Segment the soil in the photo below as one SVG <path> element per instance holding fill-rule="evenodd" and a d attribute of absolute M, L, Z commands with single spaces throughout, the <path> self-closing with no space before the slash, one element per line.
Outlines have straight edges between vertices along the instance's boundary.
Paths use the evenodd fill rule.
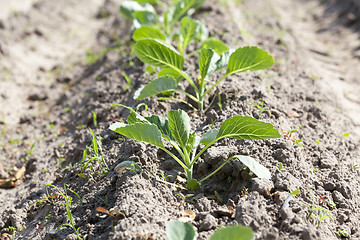
<path fill-rule="evenodd" d="M 320 1 L 310 0 L 208 1 L 194 14 L 195 18 L 204 20 L 212 36 L 217 36 L 233 48 L 249 45 L 257 45 L 271 53 L 277 62 L 270 70 L 238 74 L 227 79 L 218 88 L 221 98 L 221 108 L 218 99 L 208 99 L 209 109 L 204 115 L 194 112 L 185 105 L 148 99 L 144 101 L 148 106 L 148 110 L 140 109 L 141 114 L 148 116 L 155 114 L 163 116 L 171 109 L 181 108 L 190 114 L 193 130 L 201 131 L 213 124 L 218 127 L 225 119 L 237 115 L 248 115 L 272 124 L 281 132 L 296 129 L 291 137 L 284 133 L 282 138 L 263 141 L 223 140 L 208 150 L 195 166 L 195 178 L 201 178 L 231 155 L 242 154 L 254 157 L 271 171 L 271 180 L 255 178 L 236 161 L 231 162 L 208 180 L 196 191 L 183 190 L 162 182 L 159 173 L 163 174 L 168 182 L 174 182 L 182 176 L 181 169 L 166 153 L 154 147 L 124 138 L 107 129 L 113 121 L 125 119 L 130 111 L 111 103 L 118 103 L 133 107 L 142 102 L 133 100 L 133 92 L 128 87 L 122 73 L 129 75 L 135 90 L 152 79 L 152 75 L 144 71 L 144 65 L 131 54 L 131 24 L 117 12 L 121 1 L 109 0 L 38 0 L 21 11 L 13 9 L 0 18 L 0 180 L 5 180 L 0 191 L 0 232 L 5 240 L 11 226 L 16 228 L 15 239 L 76 239 L 73 229 L 63 226 L 54 234 L 54 229 L 69 221 L 63 201 L 52 187 L 35 183 L 49 183 L 62 190 L 66 187 L 72 199 L 71 211 L 81 236 L 90 239 L 166 239 L 165 227 L 168 222 L 179 218 L 183 210 L 191 210 L 197 215 L 191 222 L 198 230 L 198 239 L 208 239 L 215 230 L 227 225 L 240 224 L 252 227 L 256 239 L 339 239 L 338 230 L 345 230 L 349 235 L 348 239 L 360 239 L 360 168 L 360 98 L 359 69 L 360 47 L 360 5 L 356 0 Z M 109 169 L 107 174 L 96 174 L 104 170 L 104 166 L 95 162 L 83 172 L 80 164 L 84 148 L 91 146 L 92 137 L 89 127 L 94 131 Z M 118 174 L 114 169 L 117 164 L 128 160 L 138 162 L 143 172 L 128 171 Z M 111 217 L 97 211 L 97 207 L 119 211 L 126 216 L 112 221 Z M 319 210 L 308 218 L 313 201 L 315 206 L 327 209 L 321 214 L 332 216 L 319 221 Z M 191 75 L 196 75 L 194 64 L 187 64 L 187 69 Z M 263 101 L 265 111 L 261 112 L 253 105 Z M 290 191 L 301 190 L 289 201 Z M 45 195 L 51 195 L 54 199 L 43 202 Z M 185 200 L 179 194 L 194 194 Z"/>

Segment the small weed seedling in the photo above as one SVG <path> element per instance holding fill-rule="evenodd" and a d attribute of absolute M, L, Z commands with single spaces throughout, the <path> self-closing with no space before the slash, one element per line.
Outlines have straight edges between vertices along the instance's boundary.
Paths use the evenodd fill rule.
<path fill-rule="evenodd" d="M 82 167 L 81 172 L 79 175 L 80 177 L 91 178 L 93 174 L 98 174 L 102 176 L 106 175 L 109 170 L 109 168 L 104 158 L 101 146 L 98 142 L 95 135 L 93 131 L 89 128 L 90 131 L 92 135 L 92 146 L 87 146 L 83 151 L 83 155 L 82 159 L 78 164 Z M 95 160 L 96 160 L 101 170 L 102 171 L 96 171 L 92 165 L 90 163 Z M 90 167 L 91 172 L 88 174 L 84 174 L 84 172 L 89 165 Z"/>
<path fill-rule="evenodd" d="M 183 56 L 174 49 L 173 47 L 155 39 L 140 39 L 134 46 L 134 51 L 137 57 L 143 62 L 161 68 L 157 78 L 152 81 L 148 84 L 135 91 L 134 98 L 138 100 L 153 96 L 165 92 L 178 92 L 185 95 L 197 104 L 199 109 L 203 112 L 204 104 L 204 97 L 212 91 L 218 84 L 231 75 L 242 72 L 261 70 L 269 68 L 274 64 L 274 58 L 265 51 L 257 47 L 243 47 L 236 50 L 222 49 L 217 48 L 218 44 L 211 45 L 207 48 L 201 48 L 199 54 L 198 60 L 199 72 L 199 77 L 195 80 L 190 77 L 190 75 L 183 71 L 183 68 L 185 60 Z M 226 67 L 226 71 L 222 78 L 212 83 L 211 87 L 206 87 L 213 73 Z M 193 89 L 196 95 L 193 95 L 180 89 L 176 86 L 185 78 Z M 190 104 L 177 98 L 161 98 L 161 100 L 174 100 Z"/>
<path fill-rule="evenodd" d="M 279 196 L 279 194 L 275 193 L 271 193 L 268 187 L 267 189 L 267 193 L 269 196 L 272 202 L 273 200 L 274 202 L 274 198 L 272 197 L 276 196 Z"/>
<path fill-rule="evenodd" d="M 112 221 L 112 228 L 114 228 L 116 221 L 117 221 L 126 217 L 125 214 L 120 212 L 116 210 L 111 210 L 109 211 L 101 207 L 97 207 L 96 210 L 96 211 L 104 213 L 110 216 L 110 217 Z"/>
<path fill-rule="evenodd" d="M 57 190 L 57 194 L 54 196 L 61 196 L 61 199 L 65 200 L 63 201 L 65 202 L 60 204 L 65 205 L 66 210 L 68 219 L 69 222 L 67 223 L 61 224 L 58 228 L 57 226 L 56 232 L 62 227 L 66 226 L 72 228 L 74 231 L 78 239 L 81 240 L 85 239 L 87 237 L 82 238 L 79 231 L 81 227 L 81 226 L 77 228 L 76 229 L 74 219 L 71 211 L 72 199 L 72 197 L 67 195 L 67 189 L 65 185 L 64 184 L 64 189 L 63 191 L 54 185 L 46 183 L 36 183 L 39 184 L 46 185 L 56 189 Z M 70 191 L 74 193 L 75 192 L 69 189 Z"/>
<path fill-rule="evenodd" d="M 259 101 L 259 103 L 255 104 L 251 104 L 249 105 L 254 106 L 259 109 L 260 113 L 259 112 L 260 117 L 262 116 L 264 112 L 267 112 L 269 115 L 270 117 L 271 115 L 270 109 L 269 111 L 268 109 L 264 107 L 264 103 L 263 101 Z"/>
<path fill-rule="evenodd" d="M 186 112 L 179 110 L 172 110 L 167 115 L 167 119 L 163 119 L 158 116 L 143 117 L 134 111 L 131 112 L 127 120 L 127 124 L 118 122 L 111 125 L 110 129 L 120 134 L 136 141 L 149 143 L 160 148 L 174 158 L 185 171 L 187 175 L 187 187 L 192 190 L 198 189 L 201 183 L 217 172 L 228 162 L 233 159 L 238 159 L 256 175 L 262 178 L 270 178 L 270 171 L 263 166 L 254 159 L 248 156 L 240 155 L 236 155 L 229 158 L 211 173 L 199 181 L 193 178 L 193 166 L 197 159 L 211 146 L 216 142 L 226 137 L 231 138 L 240 139 L 255 140 L 280 137 L 278 131 L 269 123 L 265 123 L 248 116 L 237 116 L 228 119 L 221 124 L 220 129 L 211 129 L 201 137 L 198 137 L 195 132 L 190 133 L 190 119 Z M 163 139 L 171 144 L 181 157 L 182 161 L 164 146 Z M 201 151 L 197 152 L 199 145 L 204 145 Z"/>
<path fill-rule="evenodd" d="M 304 144 L 302 140 L 298 139 L 293 136 L 292 137 L 293 133 L 297 133 L 299 131 L 297 130 L 293 130 L 291 129 L 287 131 L 284 131 L 282 128 L 281 130 L 283 134 L 284 138 L 290 140 L 294 143 L 299 147 L 300 147 Z"/>
<path fill-rule="evenodd" d="M 319 212 L 319 213 L 317 221 L 317 227 L 320 227 L 321 221 L 326 218 L 332 218 L 332 216 L 330 212 L 326 209 L 321 207 L 315 207 L 315 198 L 313 193 L 310 189 L 309 192 L 310 192 L 312 199 L 312 206 L 311 204 L 310 212 L 307 218 L 309 220 L 312 216 L 312 215 L 317 209 Z M 324 212 L 328 214 L 329 215 L 323 215 Z"/>
<path fill-rule="evenodd" d="M 347 231 L 339 229 L 338 228 L 337 235 L 340 237 L 348 238 L 349 237 L 349 233 L 348 235 Z"/>

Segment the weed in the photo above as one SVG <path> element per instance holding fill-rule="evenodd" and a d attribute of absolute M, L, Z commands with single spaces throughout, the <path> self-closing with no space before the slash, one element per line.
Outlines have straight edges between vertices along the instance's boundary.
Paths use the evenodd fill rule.
<path fill-rule="evenodd" d="M 260 117 L 262 116 L 264 112 L 266 112 L 270 115 L 268 116 L 271 116 L 271 114 L 270 110 L 264 107 L 264 103 L 263 101 L 259 101 L 259 103 L 255 104 L 250 104 L 248 105 L 255 106 L 259 109 L 260 113 L 259 112 Z"/>
<path fill-rule="evenodd" d="M 272 202 L 273 201 L 274 201 L 273 197 L 275 196 L 279 196 L 279 194 L 275 193 L 271 193 L 268 187 L 267 189 L 267 193 L 269 196 Z"/>
<path fill-rule="evenodd" d="M 281 162 L 278 167 L 279 170 L 281 170 L 285 168 Z"/>
<path fill-rule="evenodd" d="M 332 218 L 332 216 L 330 212 L 326 209 L 322 207 L 315 207 L 315 198 L 313 193 L 310 189 L 309 192 L 310 192 L 312 199 L 312 203 L 309 214 L 307 217 L 308 221 L 311 218 L 313 213 L 318 210 L 319 214 L 317 217 L 317 227 L 320 227 L 321 221 L 326 218 Z M 323 212 L 327 213 L 327 215 L 323 215 Z"/>
<path fill-rule="evenodd" d="M 93 111 L 92 110 L 93 118 L 93 124 L 96 129 L 98 126 L 97 120 L 97 116 L 95 112 Z"/>
<path fill-rule="evenodd" d="M 109 170 L 109 168 L 104 158 L 101 146 L 98 142 L 94 133 L 92 129 L 89 128 L 90 131 L 92 135 L 92 145 L 90 146 L 86 146 L 86 147 L 83 151 L 83 155 L 82 159 L 78 164 L 80 165 L 81 169 L 81 174 L 85 175 L 84 174 L 84 173 L 88 166 L 90 167 L 90 173 L 85 174 L 88 178 L 92 178 L 93 175 L 96 174 L 103 176 L 106 175 Z M 95 160 L 96 160 L 101 170 L 100 171 L 96 171 L 93 166 L 90 163 Z"/>
<path fill-rule="evenodd" d="M 125 72 L 122 72 L 122 74 L 125 79 L 127 83 L 127 85 L 125 89 L 125 91 L 129 89 L 131 91 L 133 91 L 133 86 L 129 77 Z"/>
<path fill-rule="evenodd" d="M 339 229 L 338 228 L 337 235 L 340 237 L 345 237 L 345 238 L 349 237 L 349 233 L 348 235 L 347 231 Z"/>
<path fill-rule="evenodd" d="M 240 155 L 233 156 L 228 159 L 207 176 L 199 181 L 193 178 L 193 166 L 196 161 L 202 154 L 208 148 L 216 142 L 226 137 L 240 139 L 246 139 L 250 140 L 272 138 L 277 138 L 281 136 L 271 124 L 262 122 L 253 118 L 246 116 L 236 116 L 225 121 L 220 127 L 220 129 L 211 129 L 201 137 L 198 137 L 195 132 L 190 133 L 190 118 L 183 110 L 171 111 L 167 114 L 167 119 L 163 119 L 158 116 L 154 115 L 150 117 L 143 117 L 132 110 L 127 120 L 128 124 L 118 122 L 111 125 L 110 129 L 118 133 L 137 141 L 148 143 L 158 147 L 167 153 L 178 162 L 180 166 L 184 169 L 187 175 L 187 187 L 193 190 L 200 187 L 200 183 L 204 181 L 220 170 L 226 163 L 233 159 L 238 159 L 256 175 L 259 177 L 270 178 L 270 172 L 263 166 L 254 159 L 248 156 Z M 163 139 L 171 144 L 181 157 L 182 161 L 164 146 Z M 197 150 L 200 144 L 205 146 L 202 150 L 197 153 Z"/>
<path fill-rule="evenodd" d="M 297 130 L 292 130 L 292 129 L 285 131 L 282 129 L 281 130 L 283 134 L 284 138 L 289 140 L 296 144 L 299 148 L 300 147 L 304 144 L 302 140 L 298 139 L 293 136 L 293 133 L 297 133 L 299 131 Z"/>

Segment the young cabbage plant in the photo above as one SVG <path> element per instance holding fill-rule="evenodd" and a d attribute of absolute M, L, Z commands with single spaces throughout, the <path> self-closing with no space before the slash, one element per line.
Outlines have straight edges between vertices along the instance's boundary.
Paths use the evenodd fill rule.
<path fill-rule="evenodd" d="M 191 223 L 187 222 L 182 222 L 178 220 L 170 221 L 166 226 L 166 232 L 167 240 L 197 240 L 197 233 L 194 227 Z M 246 226 L 238 225 L 233 225 L 231 226 L 227 226 L 220 229 L 216 230 L 214 234 L 211 235 L 210 240 L 249 240 L 253 239 L 253 232 L 251 228 Z"/>
<path fill-rule="evenodd" d="M 111 125 L 110 129 L 122 135 L 137 141 L 148 143 L 158 147 L 167 153 L 178 162 L 185 171 L 187 175 L 187 185 L 188 189 L 193 190 L 198 189 L 201 183 L 217 172 L 228 162 L 233 159 L 238 159 L 256 175 L 261 178 L 265 178 L 270 179 L 270 171 L 263 166 L 254 159 L 248 156 L 240 155 L 236 155 L 229 158 L 211 173 L 203 178 L 199 181 L 193 178 L 193 167 L 196 161 L 206 150 L 216 142 L 224 138 L 229 138 L 255 140 L 280 137 L 280 135 L 271 123 L 265 123 L 248 116 L 235 116 L 226 120 L 221 124 L 220 129 L 211 129 L 200 138 L 195 132 L 190 132 L 190 119 L 186 112 L 179 110 L 172 110 L 167 115 L 167 119 L 160 118 L 159 116 L 153 115 L 150 117 L 144 117 L 133 111 L 128 115 L 127 124 L 118 122 Z M 176 150 L 183 160 L 181 160 L 164 146 L 164 141 L 170 143 Z M 199 145 L 205 145 L 202 149 L 197 152 Z"/>
<path fill-rule="evenodd" d="M 204 41 L 208 42 L 209 33 L 206 27 L 202 22 L 194 20 L 190 17 L 193 12 L 205 2 L 205 0 L 182 0 L 178 1 L 174 1 L 166 7 L 167 11 L 162 16 L 158 16 L 153 6 L 147 1 L 125 1 L 121 4 L 120 11 L 124 17 L 132 20 L 134 32 L 132 37 L 134 41 L 138 41 L 142 39 L 157 39 L 157 40 L 170 43 L 175 39 L 180 53 L 180 54 L 185 55 L 187 46 L 194 41 L 208 45 Z M 174 27 L 179 23 L 179 29 Z M 174 29 L 178 30 L 175 32 L 172 30 Z M 160 3 L 156 2 L 152 1 L 152 3 Z"/>
<path fill-rule="evenodd" d="M 200 48 L 198 64 L 199 77 L 195 82 L 183 69 L 185 58 L 171 46 L 155 39 L 141 39 L 134 46 L 134 51 L 137 57 L 143 62 L 162 69 L 159 73 L 157 78 L 139 89 L 135 93 L 134 98 L 138 100 L 165 92 L 178 92 L 184 94 L 190 99 L 194 101 L 198 104 L 198 108 L 202 111 L 204 107 L 204 97 L 209 93 L 223 80 L 233 74 L 241 72 L 261 70 L 269 68 L 274 64 L 274 58 L 265 51 L 255 46 L 249 47 L 242 47 L 235 50 L 228 50 L 219 42 L 214 39 L 209 39 L 214 42 L 207 42 L 204 48 Z M 187 80 L 194 90 L 195 96 L 182 90 L 177 87 L 179 83 L 183 78 Z M 222 78 L 214 82 L 208 87 L 206 86 L 214 72 L 221 70 L 226 67 L 226 71 Z M 170 100 L 184 101 L 174 98 L 167 98 Z"/>

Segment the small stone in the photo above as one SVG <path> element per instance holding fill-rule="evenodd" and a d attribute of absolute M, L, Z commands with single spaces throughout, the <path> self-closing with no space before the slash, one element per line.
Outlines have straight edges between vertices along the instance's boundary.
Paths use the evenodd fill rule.
<path fill-rule="evenodd" d="M 251 181 L 251 191 L 255 191 L 259 192 L 259 194 L 264 196 L 268 196 L 267 190 L 269 190 L 270 191 L 274 186 L 273 182 L 270 180 L 262 178 L 252 178 Z"/>
<path fill-rule="evenodd" d="M 302 239 L 307 240 L 312 240 L 323 239 L 321 238 L 320 237 L 320 232 L 316 229 L 313 227 L 309 226 L 303 230 L 302 235 Z"/>
<path fill-rule="evenodd" d="M 292 210 L 291 208 L 281 208 L 279 214 L 280 214 L 280 218 L 283 220 L 288 219 L 293 219 L 295 215 Z"/>
<path fill-rule="evenodd" d="M 336 186 L 335 183 L 331 182 L 325 180 L 323 183 L 324 189 L 327 191 L 332 191 L 334 190 Z"/>
<path fill-rule="evenodd" d="M 217 147 L 213 147 L 209 148 L 204 156 L 204 158 L 205 162 L 213 166 L 215 165 L 219 162 L 221 162 L 225 160 L 229 157 L 230 154 L 234 154 L 238 152 L 237 147 L 233 146 L 219 146 Z"/>
<path fill-rule="evenodd" d="M 64 239 L 67 240 L 77 240 L 78 239 L 76 235 L 77 234 L 70 234 Z"/>
<path fill-rule="evenodd" d="M 273 156 L 275 159 L 281 162 L 286 162 L 286 160 L 288 160 L 290 156 L 289 152 L 286 151 L 282 149 L 278 149 L 274 152 Z"/>
<path fill-rule="evenodd" d="M 339 191 L 335 190 L 336 191 L 333 191 L 332 195 L 333 201 L 337 204 L 339 204 L 343 202 L 344 200 L 345 202 L 345 198 L 344 197 Z"/>
<path fill-rule="evenodd" d="M 199 230 L 202 231 L 207 231 L 216 227 L 217 225 L 217 221 L 215 217 L 210 214 L 207 214 L 202 221 L 199 227 Z"/>
<path fill-rule="evenodd" d="M 56 229 L 50 229 L 48 232 L 49 237 L 51 238 L 55 238 L 56 236 Z"/>
<path fill-rule="evenodd" d="M 281 189 L 285 190 L 290 189 L 300 189 L 301 185 L 301 181 L 300 180 L 296 178 L 288 172 L 282 171 L 278 171 L 276 175 L 276 180 L 274 186 L 277 189 Z"/>
<path fill-rule="evenodd" d="M 27 99 L 31 101 L 42 101 L 47 99 L 48 97 L 46 92 L 40 92 L 40 91 L 37 93 L 33 93 L 29 95 Z"/>
<path fill-rule="evenodd" d="M 320 168 L 324 169 L 328 169 L 326 168 L 330 169 L 336 166 L 337 162 L 336 158 L 334 161 L 334 159 L 330 159 L 324 158 L 326 159 L 321 159 L 320 162 Z"/>
<path fill-rule="evenodd" d="M 350 199 L 352 198 L 352 194 L 350 186 L 345 182 L 343 181 L 339 183 L 336 186 L 336 190 L 340 192 L 345 198 Z"/>

